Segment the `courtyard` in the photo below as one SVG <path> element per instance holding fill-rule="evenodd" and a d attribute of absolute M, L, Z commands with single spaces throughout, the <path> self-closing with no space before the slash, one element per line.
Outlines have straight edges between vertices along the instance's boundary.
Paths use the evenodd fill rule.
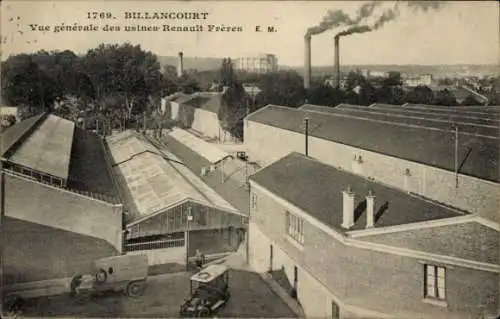
<path fill-rule="evenodd" d="M 110 293 L 91 300 L 88 304 L 82 305 L 75 304 L 68 295 L 63 295 L 41 298 L 32 301 L 22 316 L 27 317 L 71 316 L 88 317 L 179 317 L 179 307 L 189 296 L 189 277 L 193 274 L 190 272 L 175 273 L 152 276 L 148 279 L 148 286 L 143 296 L 133 299 L 118 293 Z M 229 274 L 231 298 L 224 308 L 218 313 L 216 317 L 247 318 L 296 318 L 297 316 L 287 305 L 283 300 L 279 298 L 261 278 L 258 274 L 242 269 L 231 269 Z"/>

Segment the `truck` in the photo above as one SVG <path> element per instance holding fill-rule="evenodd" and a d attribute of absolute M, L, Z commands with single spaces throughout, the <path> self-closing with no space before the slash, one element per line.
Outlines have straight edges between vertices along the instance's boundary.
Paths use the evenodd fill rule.
<path fill-rule="evenodd" d="M 21 312 L 29 300 L 37 298 L 69 293 L 73 301 L 79 304 L 83 304 L 87 302 L 92 298 L 98 296 L 103 292 L 112 291 L 122 292 L 132 298 L 136 298 L 140 296 L 144 293 L 146 286 L 148 274 L 148 259 L 147 255 L 138 254 L 136 255 L 122 255 L 103 258 L 93 261 L 91 266 L 91 270 L 89 274 L 77 274 L 73 276 L 67 285 L 68 280 L 62 279 L 51 280 L 52 284 L 48 284 L 49 280 L 41 283 L 28 283 L 9 288 L 3 290 L 4 304 L 4 309 L 8 312 Z"/>

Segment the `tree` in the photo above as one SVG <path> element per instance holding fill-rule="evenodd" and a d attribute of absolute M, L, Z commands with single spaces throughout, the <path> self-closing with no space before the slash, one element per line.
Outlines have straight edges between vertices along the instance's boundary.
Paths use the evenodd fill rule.
<path fill-rule="evenodd" d="M 134 46 L 127 43 L 122 45 L 106 45 L 102 44 L 96 48 L 88 51 L 82 62 L 83 73 L 87 75 L 90 82 L 93 88 L 94 97 L 100 109 L 105 107 L 104 103 L 108 95 L 111 94 L 120 96 L 123 102 L 122 107 L 126 110 L 125 114 L 125 121 L 129 121 L 134 114 L 142 113 L 146 110 L 145 103 L 149 98 L 154 97 L 158 98 L 161 94 L 162 82 L 162 77 L 160 71 L 160 65 L 154 53 L 143 51 L 139 45 Z"/>
<path fill-rule="evenodd" d="M 362 85 L 360 90 L 359 93 L 359 105 L 370 105 L 377 102 L 377 92 L 375 88 L 369 83 L 365 83 L 367 84 Z"/>
<path fill-rule="evenodd" d="M 401 74 L 400 72 L 392 71 L 391 70 L 388 74 L 388 77 L 383 80 L 382 83 L 382 84 L 390 87 L 391 86 L 398 86 L 402 85 L 402 81 Z"/>
<path fill-rule="evenodd" d="M 443 89 L 445 90 L 441 90 L 437 93 L 435 98 L 432 104 L 436 105 L 449 106 L 455 106 L 459 105 L 453 93 L 447 89 Z"/>
<path fill-rule="evenodd" d="M 480 102 L 473 96 L 475 95 L 469 94 L 464 100 L 461 104 L 465 106 L 475 106 L 482 105 L 484 104 Z"/>
<path fill-rule="evenodd" d="M 256 95 L 256 106 L 261 107 L 270 104 L 283 105 L 293 107 L 298 107 L 304 103 L 306 99 L 306 91 L 303 86 L 303 78 L 295 71 L 281 71 L 277 72 L 264 74 L 257 80 L 257 85 L 261 91 Z"/>
<path fill-rule="evenodd" d="M 334 88 L 329 85 L 319 84 L 321 85 L 315 85 L 310 88 L 307 93 L 307 102 L 310 104 L 322 105 L 331 106 L 336 106 L 344 101 L 344 93 L 341 89 Z"/>
<path fill-rule="evenodd" d="M 242 85 L 238 83 L 234 83 L 223 94 L 221 101 L 221 105 L 219 109 L 218 116 L 221 127 L 225 130 L 229 132 L 234 136 L 238 138 L 243 138 L 243 118 L 245 117 L 247 109 L 250 103 L 250 98 L 247 94 Z"/>
<path fill-rule="evenodd" d="M 222 64 L 220 72 L 219 84 L 223 86 L 230 86 L 235 83 L 236 79 L 233 69 L 233 67 L 232 62 L 230 58 L 224 58 L 222 62 Z"/>
<path fill-rule="evenodd" d="M 418 104 L 431 104 L 433 100 L 433 93 L 431 89 L 429 87 L 425 86 L 417 86 L 406 94 L 405 98 L 405 102 L 407 103 Z"/>

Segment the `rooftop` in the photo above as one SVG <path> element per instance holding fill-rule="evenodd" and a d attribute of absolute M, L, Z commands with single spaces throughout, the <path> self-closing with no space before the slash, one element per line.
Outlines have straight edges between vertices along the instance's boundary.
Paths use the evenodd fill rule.
<path fill-rule="evenodd" d="M 401 106 L 401 110 L 395 109 L 386 109 L 353 105 L 338 107 L 328 107 L 322 106 L 304 105 L 299 108 L 303 110 L 322 112 L 332 114 L 341 114 L 355 116 L 361 118 L 377 120 L 418 126 L 446 130 L 453 130 L 455 125 L 457 125 L 461 133 L 469 133 L 472 135 L 484 135 L 482 136 L 497 138 L 499 133 L 498 125 L 494 125 L 494 123 L 486 123 L 483 120 L 466 118 L 454 117 L 450 119 L 447 115 L 437 115 L 437 117 L 427 115 L 407 114 Z M 480 121 L 483 123 L 478 123 Z"/>
<path fill-rule="evenodd" d="M 299 133 L 304 133 L 304 118 L 309 117 L 309 135 L 350 146 L 444 169 L 454 172 L 455 142 L 455 132 L 451 130 L 445 130 L 389 121 L 378 120 L 351 115 L 310 111 L 282 106 L 269 105 L 247 116 L 247 120 L 264 124 Z M 496 182 L 499 181 L 498 167 L 499 153 L 498 138 L 475 136 L 459 131 L 459 142 L 458 153 L 460 166 L 458 171 L 462 174 Z"/>
<path fill-rule="evenodd" d="M 193 108 L 197 108 L 205 110 L 217 114 L 219 110 L 221 103 L 221 99 L 222 95 L 218 93 L 210 92 L 198 92 L 193 94 L 190 98 L 182 101 L 178 101 L 180 104 L 193 107 Z"/>
<path fill-rule="evenodd" d="M 68 186 L 70 188 L 92 193 L 101 194 L 109 197 L 118 198 L 120 197 L 110 169 L 110 164 L 107 160 L 108 155 L 106 151 L 105 146 L 101 138 L 94 133 L 86 131 L 80 128 L 75 127 L 73 139 L 73 143 L 71 155 Z"/>
<path fill-rule="evenodd" d="M 361 177 L 332 167 L 300 154 L 294 152 L 257 172 L 251 179 L 261 186 L 299 208 L 326 225 L 340 232 L 346 232 L 341 226 L 342 220 L 343 197 L 342 192 L 350 187 L 355 196 L 355 225 L 348 230 L 364 229 L 366 220 L 365 212 L 366 204 L 365 198 L 371 190 L 376 197 L 375 204 L 375 216 L 374 227 L 380 227 L 393 226 L 449 218 L 463 215 L 461 213 L 400 191 L 368 180 Z"/>
<path fill-rule="evenodd" d="M 187 131 L 182 129 L 177 128 L 173 128 L 171 132 L 168 133 L 168 135 L 175 139 L 200 155 L 210 162 L 212 164 L 216 164 L 222 160 L 226 158 L 231 157 L 231 155 L 227 153 L 199 138 Z"/>
<path fill-rule="evenodd" d="M 8 160 L 13 163 L 64 179 L 68 179 L 71 150 L 73 138 L 74 123 L 53 115 L 49 115 L 40 125 L 19 147 L 13 154 L 9 156 Z"/>
<path fill-rule="evenodd" d="M 221 196 L 226 199 L 236 208 L 242 213 L 248 216 L 249 212 L 249 193 L 241 182 L 239 183 L 235 182 L 235 180 L 227 177 L 234 174 L 236 169 L 233 166 L 238 166 L 245 167 L 236 159 L 234 159 L 224 165 L 225 178 L 223 184 L 220 175 L 220 167 L 216 168 L 216 171 L 200 177 L 204 182 Z M 192 149 L 168 135 L 162 136 L 162 143 L 164 147 L 178 158 L 195 174 L 200 174 L 203 167 L 209 167 L 212 163 Z"/>
<path fill-rule="evenodd" d="M 498 231 L 476 222 L 471 222 L 421 229 L 408 230 L 386 234 L 364 236 L 357 238 L 366 241 L 400 247 L 408 248 L 414 250 L 447 255 L 454 257 L 499 265 L 499 236 Z"/>
<path fill-rule="evenodd" d="M 126 195 L 125 202 L 129 213 L 127 222 L 132 222 L 169 208 L 186 200 L 192 200 L 204 205 L 233 213 L 240 214 L 239 212 L 195 175 L 175 156 L 165 150 L 159 150 L 148 141 L 145 137 L 130 131 L 126 131 L 110 137 L 107 140 L 112 157 L 115 173 Z"/>
<path fill-rule="evenodd" d="M 37 127 L 37 126 L 46 116 L 46 114 L 39 114 L 39 115 L 31 117 L 12 126 L 0 134 L 1 144 L 1 157 L 8 157 L 8 153 L 12 153 L 16 145 L 33 130 Z"/>

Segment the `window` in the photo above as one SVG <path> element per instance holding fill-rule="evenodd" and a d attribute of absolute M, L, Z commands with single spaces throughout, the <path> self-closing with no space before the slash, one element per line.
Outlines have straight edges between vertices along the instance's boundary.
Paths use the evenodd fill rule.
<path fill-rule="evenodd" d="M 338 305 L 334 302 L 332 300 L 332 313 L 331 318 L 334 319 L 339 319 L 340 317 L 340 309 Z"/>
<path fill-rule="evenodd" d="M 427 298 L 441 300 L 445 300 L 445 268 L 443 267 L 431 265 L 425 265 L 425 297 Z"/>
<path fill-rule="evenodd" d="M 302 244 L 304 243 L 303 225 L 304 225 L 303 219 L 290 213 L 291 212 L 286 212 L 286 227 L 287 235 L 294 240 L 299 243 Z"/>

